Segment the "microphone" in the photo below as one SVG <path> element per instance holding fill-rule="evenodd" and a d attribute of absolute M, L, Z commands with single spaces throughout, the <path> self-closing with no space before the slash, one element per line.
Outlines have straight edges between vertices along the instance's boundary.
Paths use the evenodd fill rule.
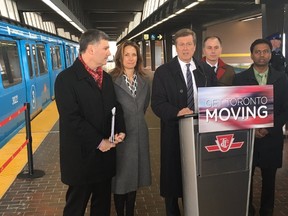
<path fill-rule="evenodd" d="M 203 87 L 207 87 L 208 83 L 207 75 L 206 74 L 202 68 L 199 64 L 197 64 L 197 68 L 204 77 L 205 81 L 205 86 Z"/>
<path fill-rule="evenodd" d="M 199 70 L 201 75 L 204 77 L 205 83 L 204 87 L 207 87 L 208 85 L 208 79 L 206 73 L 204 72 L 203 63 L 201 64 L 199 64 L 199 61 L 193 57 L 192 60 L 194 63 L 196 67 L 195 71 L 196 70 L 198 69 Z"/>

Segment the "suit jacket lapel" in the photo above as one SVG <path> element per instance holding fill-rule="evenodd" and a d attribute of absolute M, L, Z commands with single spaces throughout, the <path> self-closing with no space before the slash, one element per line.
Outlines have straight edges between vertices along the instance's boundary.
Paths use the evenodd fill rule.
<path fill-rule="evenodd" d="M 83 64 L 82 64 L 78 58 L 77 58 L 74 63 L 75 64 L 77 69 L 77 73 L 76 73 L 79 80 L 84 80 L 88 82 L 91 87 L 98 90 L 99 91 L 100 91 L 100 87 L 99 89 L 97 82 L 94 79 L 85 68 Z M 103 74 L 103 83 L 105 83 L 104 78 L 105 80 L 105 75 Z M 104 74 L 105 72 L 103 71 Z"/>
<path fill-rule="evenodd" d="M 145 87 L 146 84 L 143 79 L 140 75 L 137 75 L 137 86 L 136 99 L 140 98 L 139 97 L 140 94 L 141 96 L 141 93 Z"/>
<path fill-rule="evenodd" d="M 172 68 L 171 73 L 172 71 L 173 75 L 177 81 L 177 82 L 180 81 L 181 81 L 183 85 L 184 83 L 186 87 L 186 85 L 185 78 L 184 78 L 180 64 L 177 57 L 174 57 L 171 62 L 171 66 Z"/>
<path fill-rule="evenodd" d="M 258 85 L 258 82 L 254 74 L 253 65 L 251 65 L 246 74 L 246 77 L 245 77 L 247 81 L 247 84 L 252 85 Z"/>
<path fill-rule="evenodd" d="M 269 66 L 267 81 L 267 85 L 271 85 L 272 84 L 279 78 L 279 74 L 274 72 L 271 72 L 274 70 L 270 67 Z M 247 78 L 249 79 L 249 83 L 251 84 L 255 84 L 257 83 L 258 85 L 258 82 L 254 74 L 253 65 L 248 69 L 249 71 Z"/>
<path fill-rule="evenodd" d="M 278 72 L 273 70 L 275 69 L 272 69 L 270 66 L 269 68 L 267 80 L 267 84 L 269 84 L 267 85 L 272 84 L 281 77 L 281 73 L 276 73 Z"/>
<path fill-rule="evenodd" d="M 125 81 L 124 80 L 123 76 L 121 75 L 115 79 L 115 84 L 125 91 L 129 96 L 133 97 L 131 94 L 131 93 Z M 138 87 L 137 90 L 138 92 Z M 137 91 L 136 94 L 137 96 Z"/>
<path fill-rule="evenodd" d="M 123 78 L 122 74 L 121 76 L 117 77 L 115 80 L 115 84 L 125 91 L 129 96 L 133 98 L 129 89 Z M 136 100 L 139 99 L 139 96 L 147 84 L 146 83 L 140 75 L 137 75 L 137 87 L 136 96 Z"/>

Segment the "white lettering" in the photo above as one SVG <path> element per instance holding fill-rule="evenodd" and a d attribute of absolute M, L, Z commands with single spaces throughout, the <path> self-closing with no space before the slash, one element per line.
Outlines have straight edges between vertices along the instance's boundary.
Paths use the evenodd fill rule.
<path fill-rule="evenodd" d="M 12 105 L 19 103 L 18 102 L 18 95 L 16 95 L 12 97 Z"/>
<path fill-rule="evenodd" d="M 208 109 L 206 109 L 206 122 L 209 122 L 209 119 L 213 119 L 213 116 L 215 118 L 215 122 L 217 122 L 217 109 L 214 109 L 213 114 L 212 112 L 212 115 Z"/>
<path fill-rule="evenodd" d="M 222 121 L 226 121 L 230 119 L 231 113 L 230 115 L 230 110 L 227 108 L 223 108 L 219 110 L 219 117 L 221 120 Z M 223 113 L 223 112 L 227 113 L 225 116 Z"/>
<path fill-rule="evenodd" d="M 234 107 L 229 108 L 225 108 L 219 109 L 220 110 L 215 109 L 212 111 L 208 109 L 206 109 L 206 120 L 207 124 L 212 118 L 214 122 L 218 122 L 218 118 L 222 121 L 227 121 L 231 118 L 235 120 L 239 119 L 240 117 L 242 120 L 246 120 L 250 118 L 256 119 L 255 118 L 257 117 L 262 118 L 266 118 L 268 115 L 267 106 L 261 105 L 263 106 L 258 107 L 258 108 L 254 106 L 255 107 L 249 108 L 251 107 L 239 107 L 236 109 L 232 108 Z M 218 111 L 218 115 L 217 113 Z"/>

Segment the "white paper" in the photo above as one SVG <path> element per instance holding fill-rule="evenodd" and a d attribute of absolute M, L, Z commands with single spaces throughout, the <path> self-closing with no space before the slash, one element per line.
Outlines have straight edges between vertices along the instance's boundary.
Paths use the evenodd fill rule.
<path fill-rule="evenodd" d="M 115 140 L 114 136 L 115 128 L 115 119 L 116 109 L 114 106 L 111 111 L 112 113 L 111 131 L 110 142 L 114 142 Z"/>

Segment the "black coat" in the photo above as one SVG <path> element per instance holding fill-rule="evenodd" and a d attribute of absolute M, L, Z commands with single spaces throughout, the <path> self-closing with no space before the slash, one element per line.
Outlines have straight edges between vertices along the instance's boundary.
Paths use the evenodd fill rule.
<path fill-rule="evenodd" d="M 115 148 L 103 153 L 97 148 L 103 138 L 109 138 L 111 131 L 111 119 L 112 115 L 111 111 L 113 107 L 116 107 L 116 132 L 125 132 L 125 126 L 121 107 L 116 101 L 116 97 L 112 80 L 110 76 L 105 72 L 103 72 L 103 85 L 101 91 L 97 84 L 77 58 L 73 65 L 59 74 L 55 83 L 55 94 L 56 102 L 59 114 L 60 132 L 60 157 L 61 179 L 63 183 L 70 185 L 88 184 L 111 179 L 115 174 L 115 163 L 116 159 L 115 152 Z"/>
<path fill-rule="evenodd" d="M 269 66 L 269 69 L 267 81 L 267 85 L 273 85 L 274 97 L 274 127 L 268 128 L 269 134 L 262 138 L 261 139 L 255 138 L 254 149 L 253 165 L 258 166 L 262 168 L 278 168 L 282 166 L 283 135 L 282 129 L 284 124 L 288 121 L 288 83 L 287 78 L 284 72 L 277 71 L 273 68 Z M 258 85 L 253 69 L 253 64 L 249 69 L 238 74 L 236 76 L 234 80 L 234 85 Z"/>
<path fill-rule="evenodd" d="M 180 152 L 180 147 L 179 128 L 177 114 L 181 109 L 187 107 L 187 90 L 185 80 L 177 57 L 174 57 L 170 62 L 160 66 L 156 70 L 154 76 L 152 88 L 151 105 L 153 111 L 161 120 L 161 160 L 160 183 L 160 192 L 161 196 L 168 197 L 166 196 L 182 197 L 182 184 Z M 217 79 L 214 72 L 209 65 L 194 59 L 197 69 L 193 71 L 195 79 L 196 85 L 200 87 L 217 85 Z"/>
<path fill-rule="evenodd" d="M 285 58 L 280 50 L 278 51 L 274 51 L 276 50 L 272 51 L 272 53 L 271 57 L 270 64 L 274 69 L 278 71 L 282 71 L 285 72 L 287 65 L 286 67 L 286 62 Z"/>

